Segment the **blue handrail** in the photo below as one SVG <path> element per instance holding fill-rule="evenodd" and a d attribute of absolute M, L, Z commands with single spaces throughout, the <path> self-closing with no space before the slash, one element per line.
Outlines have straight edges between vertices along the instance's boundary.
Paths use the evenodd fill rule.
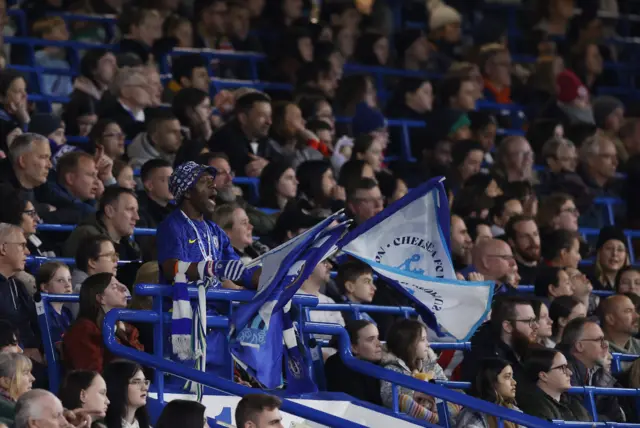
<path fill-rule="evenodd" d="M 102 330 L 107 349 L 115 355 L 125 358 L 166 373 L 199 383 L 205 386 L 240 396 L 250 393 L 255 393 L 256 390 L 219 377 L 212 376 L 182 364 L 172 362 L 163 358 L 130 348 L 120 344 L 115 337 L 115 326 L 118 321 L 161 324 L 158 314 L 152 311 L 136 311 L 124 309 L 113 309 L 106 314 Z M 281 410 L 324 425 L 349 428 L 366 428 L 362 425 L 340 418 L 328 413 L 324 413 L 286 399 L 283 399 Z"/>
<path fill-rule="evenodd" d="M 74 230 L 78 225 L 56 224 L 41 224 L 37 226 L 38 231 L 55 232 L 70 232 Z M 156 229 L 152 228 L 134 228 L 134 235 L 143 236 L 156 235 Z"/>
<path fill-rule="evenodd" d="M 510 409 L 450 390 L 444 387 L 415 379 L 383 368 L 365 361 L 358 360 L 351 354 L 349 338 L 344 328 L 338 325 L 309 322 L 304 329 L 309 333 L 337 336 L 339 341 L 339 353 L 344 364 L 352 370 L 417 391 L 485 413 L 490 413 L 502 419 L 508 420 L 532 428 L 547 428 L 554 427 L 551 423 Z"/>
<path fill-rule="evenodd" d="M 47 262 L 56 262 L 63 263 L 69 266 L 75 266 L 75 258 L 57 257 L 28 256 L 27 255 L 26 262 L 27 266 L 34 266 L 38 267 L 43 264 Z M 132 263 L 139 263 L 139 260 L 118 260 L 118 266 L 120 266 Z"/>

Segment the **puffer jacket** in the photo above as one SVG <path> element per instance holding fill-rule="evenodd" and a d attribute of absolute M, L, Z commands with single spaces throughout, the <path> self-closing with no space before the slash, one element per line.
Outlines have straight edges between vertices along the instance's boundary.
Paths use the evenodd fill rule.
<path fill-rule="evenodd" d="M 414 391 L 397 384 L 398 402 L 400 411 L 416 418 L 426 420 L 431 423 L 438 423 L 439 420 L 437 411 L 433 411 L 423 406 L 414 400 Z M 422 361 L 421 368 L 417 371 L 418 373 L 429 374 L 432 380 L 448 380 L 442 368 L 437 362 L 437 356 L 433 350 L 429 348 L 427 357 Z M 383 348 L 383 356 L 380 365 L 385 368 L 408 376 L 413 377 L 414 373 L 409 368 L 405 362 L 395 355 L 387 350 L 386 345 Z M 392 386 L 391 382 L 381 381 L 381 399 L 385 407 L 392 408 L 393 402 Z M 462 406 L 453 403 L 448 403 L 449 413 L 454 421 Z"/>
<path fill-rule="evenodd" d="M 487 414 L 475 410 L 470 408 L 463 408 L 456 419 L 456 423 L 455 428 L 491 428 Z M 508 426 L 519 428 L 523 428 L 525 427 L 504 421 L 505 428 Z M 521 412 L 521 410 L 514 405 L 508 407 L 512 410 Z"/>

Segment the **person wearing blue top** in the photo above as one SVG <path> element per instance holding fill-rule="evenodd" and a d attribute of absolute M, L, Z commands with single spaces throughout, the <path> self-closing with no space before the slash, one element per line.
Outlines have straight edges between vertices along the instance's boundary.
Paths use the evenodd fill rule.
<path fill-rule="evenodd" d="M 371 304 L 376 290 L 373 277 L 373 271 L 371 267 L 365 263 L 359 260 L 350 258 L 339 266 L 336 282 L 341 292 L 344 303 L 359 304 Z M 370 315 L 365 312 L 354 312 L 348 311 L 342 315 L 347 320 L 364 320 L 376 324 Z"/>
<path fill-rule="evenodd" d="M 38 271 L 36 277 L 36 282 L 39 292 L 44 292 L 52 294 L 71 294 L 73 289 L 70 270 L 67 265 L 59 262 L 47 262 L 42 265 Z M 71 310 L 63 306 L 64 302 L 50 302 L 49 313 L 50 317 L 49 322 L 49 332 L 52 342 L 56 347 L 62 341 L 62 337 L 73 321 L 73 316 Z"/>
<path fill-rule="evenodd" d="M 217 194 L 214 179 L 217 172 L 215 168 L 196 164 L 195 162 L 187 162 L 177 167 L 169 179 L 169 188 L 179 209 L 173 210 L 157 228 L 156 241 L 161 277 L 161 282 L 169 284 L 173 283 L 177 274 L 184 274 L 188 281 L 212 279 L 215 287 L 221 286 L 227 288 L 256 288 L 259 276 L 260 269 L 246 269 L 233 248 L 228 237 L 221 228 L 209 219 L 215 209 L 215 198 Z"/>

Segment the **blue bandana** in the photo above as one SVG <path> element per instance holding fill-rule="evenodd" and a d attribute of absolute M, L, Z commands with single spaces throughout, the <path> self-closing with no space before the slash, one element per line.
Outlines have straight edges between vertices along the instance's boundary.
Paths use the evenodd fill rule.
<path fill-rule="evenodd" d="M 215 178 L 217 174 L 217 170 L 213 167 L 200 165 L 192 161 L 189 161 L 177 167 L 169 179 L 169 189 L 177 203 L 181 201 L 184 195 L 195 185 L 198 180 L 205 172 L 210 174 Z"/>

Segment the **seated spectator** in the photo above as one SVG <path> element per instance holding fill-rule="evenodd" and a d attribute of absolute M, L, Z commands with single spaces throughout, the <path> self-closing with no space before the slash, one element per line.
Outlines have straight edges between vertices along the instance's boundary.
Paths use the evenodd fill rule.
<path fill-rule="evenodd" d="M 351 123 L 352 137 L 357 138 L 363 135 L 368 135 L 371 137 L 381 145 L 382 153 L 386 150 L 389 140 L 388 128 L 386 120 L 381 112 L 375 108 L 370 106 L 365 102 L 361 102 L 356 107 Z"/>
<path fill-rule="evenodd" d="M 38 134 L 47 138 L 50 144 L 52 155 L 51 159 L 54 170 L 59 159 L 65 154 L 78 149 L 76 147 L 66 144 L 65 129 L 65 125 L 58 116 L 46 113 L 38 113 L 33 115 L 28 126 L 28 132 Z"/>
<path fill-rule="evenodd" d="M 101 326 L 103 318 L 111 309 L 127 307 L 127 294 L 126 287 L 119 282 L 112 273 L 98 273 L 86 279 L 80 290 L 80 306 L 77 319 L 71 326 L 63 337 L 63 352 L 65 364 L 69 369 L 94 370 L 100 372 L 106 364 L 115 358 L 105 347 Z M 142 351 L 143 348 L 138 339 L 138 330 L 134 327 L 125 323 L 118 323 L 116 337 L 119 343 Z"/>
<path fill-rule="evenodd" d="M 131 53 L 136 55 L 145 64 L 149 64 L 154 58 L 151 52 L 153 44 L 161 37 L 161 31 L 162 19 L 157 10 L 139 8 L 137 7 L 127 7 L 121 16 L 121 21 L 119 25 L 123 35 L 118 47 L 119 53 Z"/>
<path fill-rule="evenodd" d="M 388 103 L 385 112 L 385 116 L 390 118 L 405 119 L 424 122 L 427 114 L 431 111 L 433 107 L 434 97 L 432 84 L 426 80 L 411 77 L 402 79 L 397 86 L 393 97 Z M 400 144 L 404 139 L 403 132 L 401 127 L 392 127 L 390 130 L 390 150 L 394 153 L 404 153 L 400 148 Z M 410 142 L 423 138 L 425 130 L 417 127 L 412 127 L 407 129 L 408 133 L 409 141 L 404 141 L 410 149 Z M 421 43 L 417 39 L 411 46 L 416 46 Z M 418 157 L 417 152 L 412 155 Z"/>
<path fill-rule="evenodd" d="M 389 39 L 381 33 L 373 32 L 367 32 L 361 34 L 357 41 L 353 59 L 357 62 L 363 65 L 384 67 L 389 65 Z"/>
<path fill-rule="evenodd" d="M 553 330 L 552 331 L 553 322 L 550 317 L 547 304 L 541 300 L 536 299 L 532 299 L 531 304 L 538 322 L 538 328 L 536 338 L 536 343 L 549 348 L 555 347 L 555 342 L 551 341 Z"/>
<path fill-rule="evenodd" d="M 195 47 L 225 50 L 233 50 L 233 46 L 226 34 L 226 20 L 228 11 L 226 2 L 219 0 L 206 0 L 197 3 L 197 7 L 195 7 L 193 16 L 197 18 L 194 23 L 194 29 Z M 210 19 L 205 17 L 215 17 Z"/>
<path fill-rule="evenodd" d="M 113 53 L 100 49 L 89 49 L 83 56 L 80 62 L 79 75 L 75 79 L 73 85 L 73 91 L 70 95 L 69 101 L 64 107 L 64 111 L 62 115 L 68 135 L 88 136 L 91 127 L 97 122 L 97 115 L 96 108 L 99 102 L 113 80 L 117 69 L 116 59 Z"/>
<path fill-rule="evenodd" d="M 213 134 L 213 125 L 211 121 L 212 111 L 211 101 L 207 93 L 195 88 L 185 88 L 176 95 L 172 104 L 172 112 L 179 120 L 185 136 L 185 141 L 176 155 L 176 159 L 173 165 L 178 165 L 186 161 L 195 159 L 207 145 L 207 143 Z"/>
<path fill-rule="evenodd" d="M 362 178 L 349 189 L 347 189 L 346 200 L 346 205 L 349 212 L 354 220 L 356 226 L 373 217 L 382 211 L 384 202 L 382 195 L 376 181 L 371 178 Z"/>
<path fill-rule="evenodd" d="M 523 360 L 530 344 L 536 340 L 538 327 L 538 321 L 529 300 L 518 297 L 508 296 L 495 300 L 492 306 L 491 319 L 483 324 L 471 339 L 471 350 L 464 352 L 461 375 L 462 380 L 469 381 L 474 379 L 478 372 L 478 363 L 485 358 L 499 357 L 509 361 L 514 373 L 514 377 L 519 384 L 524 381 Z"/>
<path fill-rule="evenodd" d="M 432 2 L 433 7 L 428 10 L 429 14 L 429 40 L 434 47 L 433 52 L 434 56 L 437 55 L 437 68 L 433 71 L 445 72 L 454 60 L 459 59 L 460 55 L 459 51 L 462 35 L 461 27 L 462 21 L 462 16 L 457 10 L 447 5 L 443 2 Z"/>
<path fill-rule="evenodd" d="M 268 251 L 267 247 L 258 241 L 253 239 L 253 227 L 245 210 L 235 203 L 231 203 L 216 207 L 212 217 L 213 222 L 222 228 L 229 238 L 231 245 L 243 262 L 247 263 Z"/>
<path fill-rule="evenodd" d="M 13 420 L 16 403 L 22 395 L 31 390 L 34 379 L 31 373 L 32 365 L 31 361 L 26 357 L 18 353 L 0 353 L 0 420 Z"/>
<path fill-rule="evenodd" d="M 73 294 L 78 294 L 82 284 L 88 277 L 98 273 L 106 273 L 117 274 L 117 264 L 119 257 L 111 240 L 108 236 L 99 235 L 97 236 L 89 236 L 80 241 L 75 256 L 75 267 L 72 272 Z M 75 316 L 77 313 L 77 307 L 73 311 Z M 71 307 L 77 306 L 72 303 Z"/>
<path fill-rule="evenodd" d="M 301 66 L 296 74 L 296 86 L 294 94 L 294 99 L 301 95 L 305 95 L 322 96 L 330 100 L 334 99 L 338 85 L 338 75 L 333 64 L 327 59 L 319 58 L 310 63 L 305 63 Z"/>
<path fill-rule="evenodd" d="M 625 120 L 620 129 L 618 136 L 624 149 L 627 154 L 627 160 L 630 158 L 640 154 L 640 121 L 636 118 L 631 118 L 626 120 Z M 626 166 L 626 161 L 622 164 Z"/>
<path fill-rule="evenodd" d="M 354 74 L 346 76 L 339 81 L 339 85 L 335 94 L 335 112 L 336 116 L 344 116 L 353 117 L 356 111 L 356 107 L 363 102 L 371 108 L 378 106 L 377 94 L 375 84 L 371 76 L 364 74 Z M 348 125 L 344 126 L 340 124 L 336 124 L 336 131 L 337 135 L 353 135 Z"/>
<path fill-rule="evenodd" d="M 488 166 L 493 165 L 494 161 L 492 153 L 495 147 L 495 142 L 498 128 L 495 116 L 487 112 L 481 111 L 473 111 L 468 113 L 471 123 L 470 129 L 472 133 L 472 139 L 480 143 L 484 151 L 484 164 Z"/>
<path fill-rule="evenodd" d="M 107 396 L 107 386 L 105 380 L 98 372 L 86 370 L 75 370 L 70 372 L 65 376 L 58 392 L 58 396 L 64 408 L 69 409 L 82 409 L 88 413 L 91 417 L 93 422 L 102 420 L 105 416 L 110 402 Z"/>
<path fill-rule="evenodd" d="M 185 17 L 174 13 L 166 17 L 162 26 L 163 33 L 163 37 L 162 41 L 168 41 L 169 46 L 173 48 L 175 47 L 180 48 L 193 48 L 193 27 L 191 21 Z"/>
<path fill-rule="evenodd" d="M 318 138 L 307 129 L 299 107 L 295 104 L 291 102 L 276 102 L 273 106 L 273 123 L 270 129 L 270 138 L 265 149 L 265 157 L 271 160 L 288 162 L 295 168 L 300 164 L 306 161 L 313 160 L 319 160 L 323 158 L 322 154 L 311 146 L 317 146 L 319 142 Z"/>
<path fill-rule="evenodd" d="M 638 314 L 633 303 L 629 297 L 622 295 L 613 295 L 601 301 L 599 309 L 600 324 L 610 348 L 611 352 L 636 355 L 640 354 L 640 340 L 635 337 L 638 333 Z M 624 371 L 630 367 L 630 363 L 622 362 L 622 367 Z"/>
<path fill-rule="evenodd" d="M 523 209 L 522 204 L 519 199 L 514 196 L 508 195 L 503 195 L 495 198 L 493 206 L 489 213 L 489 219 L 492 223 L 491 229 L 494 237 L 500 237 L 505 234 L 505 228 L 509 220 L 516 215 L 523 215 Z"/>
<path fill-rule="evenodd" d="M 463 270 L 471 264 L 472 260 L 472 254 L 473 244 L 464 220 L 459 216 L 455 214 L 451 216 L 451 225 L 450 230 L 451 240 L 451 254 L 454 264 L 454 268 L 458 271 Z"/>
<path fill-rule="evenodd" d="M 546 197 L 542 198 L 539 207 L 538 214 L 536 219 L 540 229 L 545 236 L 551 231 L 560 230 L 564 230 L 576 233 L 578 232 L 578 220 L 580 213 L 576 206 L 573 199 L 570 195 L 563 193 L 554 193 Z"/>
<path fill-rule="evenodd" d="M 172 73 L 172 78 L 167 85 L 162 96 L 163 101 L 167 103 L 172 103 L 175 96 L 178 92 L 184 88 L 195 88 L 209 94 L 211 82 L 206 61 L 200 55 L 194 54 L 188 55 L 183 55 L 173 58 L 171 69 Z"/>
<path fill-rule="evenodd" d="M 21 354 L 23 351 L 20 345 L 19 334 L 19 329 L 10 322 L 6 320 L 0 320 L 0 353 L 17 353 Z"/>
<path fill-rule="evenodd" d="M 104 420 L 105 424 L 109 427 L 129 427 L 150 428 L 150 419 L 146 408 L 150 381 L 146 379 L 142 367 L 133 362 L 121 360 L 112 362 L 105 366 L 103 374 L 107 389 L 107 397 L 110 402 Z"/>
<path fill-rule="evenodd" d="M 409 190 L 404 180 L 397 178 L 388 171 L 382 171 L 376 175 L 376 180 L 377 180 L 387 206 L 402 198 L 407 194 Z"/>
<path fill-rule="evenodd" d="M 63 426 L 89 426 L 92 420 L 87 416 L 77 412 L 64 409 L 60 401 L 55 395 L 48 391 L 43 389 L 34 389 L 23 394 L 17 402 L 15 406 L 15 424 L 11 426 L 18 428 L 27 428 L 41 425 L 54 427 Z"/>
<path fill-rule="evenodd" d="M 56 208 L 59 217 L 65 212 L 64 223 L 71 224 L 78 223 L 88 216 L 96 212 L 96 198 L 102 186 L 94 156 L 82 151 L 75 151 L 65 154 L 59 159 L 56 171 L 56 178 L 37 190 L 36 195 L 41 203 L 47 203 Z M 113 184 L 110 179 L 107 184 Z"/>
<path fill-rule="evenodd" d="M 591 294 L 593 287 L 587 276 L 576 268 L 570 267 L 566 267 L 565 270 L 567 273 L 572 284 L 574 291 L 573 297 L 584 305 L 587 309 L 587 313 L 590 317 L 595 312 L 600 300 L 598 296 Z"/>
<path fill-rule="evenodd" d="M 537 195 L 531 182 L 526 180 L 521 180 L 519 181 L 515 181 L 504 183 L 503 188 L 505 193 L 517 197 L 520 201 L 523 207 L 523 214 L 535 219 L 537 215 L 539 201 Z"/>
<path fill-rule="evenodd" d="M 280 412 L 280 408 L 282 404 L 281 399 L 274 395 L 262 394 L 247 394 L 239 401 L 234 413 L 236 426 L 239 428 L 246 428 L 259 427 L 262 421 L 268 421 L 267 423 L 274 426 L 282 425 L 283 418 Z"/>
<path fill-rule="evenodd" d="M 551 302 L 556 298 L 562 296 L 573 296 L 573 287 L 568 275 L 565 270 L 561 268 L 544 266 L 539 269 L 534 285 L 536 296 L 542 297 L 547 299 Z"/>
<path fill-rule="evenodd" d="M 535 282 L 540 269 L 539 267 L 541 259 L 541 242 L 538 227 L 533 218 L 525 215 L 515 215 L 509 219 L 505 227 L 505 236 L 509 244 L 512 248 L 517 265 L 522 284 L 531 284 Z"/>
<path fill-rule="evenodd" d="M 2 246 L 0 253 L 0 301 L 0 318 L 10 322 L 18 327 L 20 339 L 25 354 L 35 361 L 42 363 L 43 359 L 39 349 L 41 344 L 40 334 L 34 302 L 32 297 L 22 283 L 13 276 L 25 270 L 26 257 L 29 253 L 27 249 L 27 243 L 22 230 L 18 227 L 4 223 L 0 227 L 0 242 Z"/>
<path fill-rule="evenodd" d="M 531 383 L 529 387 L 519 389 L 517 395 L 518 402 L 523 412 L 549 421 L 556 420 L 579 421 L 591 422 L 592 420 L 587 410 L 583 407 L 575 396 L 566 394 L 571 385 L 571 379 L 572 373 L 565 357 L 560 351 L 543 348 L 532 349 L 525 363 L 526 380 Z"/>
<path fill-rule="evenodd" d="M 218 151 L 223 152 L 228 156 L 231 167 L 236 173 L 252 177 L 258 177 L 268 162 L 264 157 L 268 147 L 272 144 L 269 135 L 272 119 L 271 99 L 267 95 L 260 92 L 252 92 L 237 98 L 235 106 L 235 118 L 224 125 L 212 136 L 208 144 L 211 151 Z"/>
<path fill-rule="evenodd" d="M 234 202 L 240 205 L 248 215 L 252 225 L 254 226 L 255 234 L 259 236 L 266 236 L 274 229 L 276 219 L 272 216 L 250 204 L 239 194 L 233 184 L 233 180 L 235 173 L 231 170 L 227 156 L 223 153 L 213 153 L 209 152 L 201 155 L 196 159 L 196 163 L 203 165 L 207 165 L 215 168 L 217 172 L 214 182 L 217 190 L 216 203 L 220 205 Z M 295 178 L 295 172 L 291 171 L 291 172 Z M 296 194 L 297 188 L 292 194 Z M 259 194 L 262 195 L 262 190 Z"/>
<path fill-rule="evenodd" d="M 270 61 L 271 63 L 269 68 L 272 70 L 269 77 L 269 81 L 284 82 L 292 84 L 296 82 L 296 75 L 302 66 L 313 61 L 314 57 L 314 49 L 310 33 L 307 29 L 300 26 L 295 26 L 284 30 L 279 36 L 278 49 L 271 56 Z"/>
<path fill-rule="evenodd" d="M 315 209 L 317 216 L 326 217 L 342 208 L 346 197 L 344 188 L 338 185 L 335 179 L 330 163 L 324 160 L 313 160 L 302 163 L 298 168 L 296 174 L 298 182 L 298 190 L 299 198 L 308 204 L 308 209 Z"/>
<path fill-rule="evenodd" d="M 484 156 L 484 152 L 480 143 L 472 140 L 465 140 L 457 142 L 453 147 L 452 152 L 452 157 L 451 170 L 449 176 L 452 188 L 455 194 L 462 187 L 464 187 L 467 180 L 471 177 L 479 173 L 480 171 Z"/>
<path fill-rule="evenodd" d="M 196 401 L 191 400 L 175 399 L 165 405 L 160 416 L 155 424 L 155 428 L 172 428 L 178 426 L 185 428 L 203 428 L 208 426 L 206 411 L 206 406 Z"/>
<path fill-rule="evenodd" d="M 231 40 L 234 50 L 242 52 L 262 52 L 263 50 L 261 39 L 251 31 L 250 18 L 251 13 L 245 4 L 238 2 L 231 2 L 228 6 L 228 10 L 227 33 Z"/>
<path fill-rule="evenodd" d="M 567 69 L 558 74 L 556 78 L 556 86 L 558 90 L 555 103 L 550 103 L 540 114 L 541 118 L 550 119 L 554 118 L 560 120 L 565 129 L 577 125 L 594 125 L 593 112 L 589 100 L 589 91 L 584 85 L 578 76 L 572 71 Z"/>
<path fill-rule="evenodd" d="M 133 140 L 139 133 L 144 131 L 145 114 L 144 109 L 152 105 L 151 89 L 147 78 L 141 68 L 126 67 L 122 67 L 117 72 L 111 86 L 111 93 L 115 99 L 111 100 L 103 100 L 99 108 L 100 112 L 100 117 L 114 121 L 119 125 L 127 140 Z"/>
<path fill-rule="evenodd" d="M 474 247 L 472 251 L 472 264 L 474 269 L 479 273 L 488 281 L 494 281 L 498 287 L 497 291 L 509 293 L 516 290 L 520 279 L 518 272 L 518 266 L 514 257 L 510 246 L 505 242 L 501 240 L 492 238 L 483 240 Z"/>
<path fill-rule="evenodd" d="M 69 40 L 69 34 L 67 30 L 65 21 L 59 16 L 42 18 L 34 23 L 31 32 L 34 37 L 45 40 L 64 42 Z M 44 46 L 35 53 L 35 65 L 44 68 L 70 70 L 71 66 L 66 59 L 66 51 L 64 47 L 58 46 Z M 61 74 L 56 75 L 46 74 L 42 74 L 41 78 L 43 88 L 40 88 L 43 94 L 50 96 L 66 97 L 74 90 L 70 76 Z"/>
<path fill-rule="evenodd" d="M 356 259 L 345 262 L 338 266 L 337 272 L 336 283 L 342 295 L 343 300 L 348 303 L 361 304 L 371 304 L 376 290 L 373 278 L 373 271 L 370 266 Z M 342 314 L 346 321 L 354 318 L 360 320 L 365 320 L 375 324 L 372 318 L 365 312 L 356 312 L 347 311 Z"/>
<path fill-rule="evenodd" d="M 563 337 L 564 329 L 570 321 L 576 318 L 586 317 L 587 313 L 587 308 L 583 303 L 572 296 L 560 296 L 552 301 L 549 310 L 550 317 L 553 323 L 552 328 L 552 335 L 548 344 L 559 343 L 562 337 Z"/>
<path fill-rule="evenodd" d="M 38 204 L 34 195 L 34 189 L 46 183 L 49 172 L 52 167 L 51 160 L 51 152 L 49 143 L 47 139 L 37 134 L 26 133 L 16 137 L 12 144 L 7 160 L 2 161 L 0 169 L 0 175 L 3 182 L 22 192 L 24 198 L 30 201 L 36 208 L 40 217 L 48 221 L 49 207 Z"/>
<path fill-rule="evenodd" d="M 309 294 L 318 297 L 320 304 L 331 303 L 335 303 L 335 301 L 321 292 L 326 286 L 330 279 L 331 264 L 327 261 L 320 262 L 306 281 L 303 284 L 297 293 L 302 294 Z M 312 322 L 322 322 L 344 326 L 345 324 L 343 317 L 340 312 L 332 311 L 318 311 L 310 310 L 309 317 Z"/>
<path fill-rule="evenodd" d="M 182 145 L 183 141 L 181 126 L 179 120 L 168 110 L 163 109 L 153 113 L 150 117 L 146 118 L 146 132 L 139 134 L 126 149 L 130 164 L 132 168 L 137 169 L 141 167 L 150 160 L 159 158 L 168 162 L 172 165 L 176 159 L 176 155 Z"/>
<path fill-rule="evenodd" d="M 260 179 L 260 199 L 259 206 L 272 209 L 283 210 L 288 202 L 297 196 L 298 182 L 295 171 L 288 162 L 270 162 L 263 170 Z"/>
<path fill-rule="evenodd" d="M 619 133 L 624 119 L 624 104 L 617 98 L 610 96 L 599 96 L 592 101 L 592 105 L 595 122 L 595 124 L 602 135 L 610 140 L 615 144 L 619 163 L 623 164 L 627 161 L 629 156 L 625 147 L 619 137 Z"/>
<path fill-rule="evenodd" d="M 462 76 L 452 75 L 445 78 L 439 82 L 437 92 L 439 101 L 441 102 L 441 107 L 462 111 L 468 113 L 474 111 L 476 102 L 475 95 L 475 83 L 470 76 Z"/>
<path fill-rule="evenodd" d="M 3 210 L 0 211 L 0 223 L 7 223 L 21 228 L 27 240 L 27 246 L 30 254 L 48 257 L 54 257 L 55 253 L 51 251 L 49 246 L 43 244 L 36 234 L 38 225 L 41 221 L 32 203 L 24 198 L 22 193 L 8 185 L 2 184 L 0 187 L 0 200 L 4 201 Z"/>
<path fill-rule="evenodd" d="M 568 323 L 564 330 L 562 339 L 557 348 L 562 351 L 566 358 L 571 372 L 571 385 L 579 387 L 589 386 L 609 388 L 621 387 L 618 382 L 603 366 L 606 357 L 609 352 L 608 344 L 600 327 L 596 322 L 583 318 L 577 318 Z M 625 412 L 621 408 L 617 397 L 601 395 L 594 398 L 599 421 L 626 422 Z"/>
<path fill-rule="evenodd" d="M 36 277 L 37 291 L 52 294 L 71 294 L 73 291 L 71 274 L 68 267 L 64 264 L 59 262 L 45 262 L 38 270 Z M 63 302 L 49 302 L 50 306 L 48 324 L 51 341 L 54 345 L 58 346 L 65 332 L 70 326 L 73 320 L 73 316 L 69 308 L 63 306 Z"/>
<path fill-rule="evenodd" d="M 0 97 L 1 101 L 0 118 L 0 151 L 7 155 L 12 136 L 19 132 L 24 131 L 30 120 L 27 104 L 27 85 L 22 73 L 9 69 L 7 70 L 2 70 L 0 74 Z"/>
<path fill-rule="evenodd" d="M 616 183 L 615 176 L 618 163 L 617 155 L 615 145 L 611 140 L 605 137 L 599 135 L 586 139 L 582 144 L 580 148 L 580 172 L 584 181 L 595 197 L 619 197 L 619 192 L 615 185 Z M 600 206 L 592 206 L 588 212 L 583 212 L 580 218 L 580 225 L 584 227 L 589 227 L 589 224 L 597 226 L 603 224 Z M 598 221 L 597 225 L 594 221 Z"/>
<path fill-rule="evenodd" d="M 114 161 L 112 172 L 113 170 L 113 175 L 116 181 L 116 185 L 123 188 L 135 191 L 136 187 L 136 181 L 134 180 L 134 176 L 133 169 L 124 160 L 118 159 Z"/>
<path fill-rule="evenodd" d="M 356 138 L 355 137 L 351 158 L 365 161 L 376 173 L 380 172 L 382 167 L 384 158 L 383 149 L 383 142 L 375 138 L 368 134 L 362 134 Z"/>
<path fill-rule="evenodd" d="M 558 229 L 544 235 L 542 242 L 541 254 L 543 259 L 547 265 L 560 268 L 572 268 L 577 269 L 581 260 L 580 249 L 580 236 L 575 232 L 564 229 Z"/>
<path fill-rule="evenodd" d="M 387 338 L 386 352 L 382 356 L 381 365 L 385 368 L 401 374 L 418 378 L 426 381 L 435 380 L 448 380 L 442 369 L 437 362 L 437 356 L 429 346 L 427 339 L 427 329 L 420 321 L 409 319 L 403 319 L 394 323 Z M 432 398 L 420 392 L 410 390 L 400 386 L 396 390 L 398 395 L 397 402 L 400 411 L 418 419 L 426 420 L 431 423 L 437 424 L 439 420 L 437 411 L 432 404 Z M 392 407 L 394 400 L 391 382 L 381 381 L 380 396 L 385 407 Z M 449 410 L 455 420 L 461 406 L 456 404 L 448 403 Z"/>
<path fill-rule="evenodd" d="M 296 200 L 292 200 L 286 205 L 284 210 L 278 216 L 275 226 L 272 231 L 268 242 L 270 247 L 274 248 L 300 234 L 312 227 L 322 220 L 314 211 L 307 211 L 306 204 Z"/>
<path fill-rule="evenodd" d="M 138 204 L 134 191 L 119 187 L 110 187 L 105 190 L 100 202 L 100 210 L 94 215 L 87 218 L 75 228 L 63 246 L 63 254 L 67 257 L 75 256 L 81 241 L 86 237 L 104 235 L 111 239 L 121 260 L 139 260 L 141 255 L 137 243 L 130 239 L 139 218 L 138 211 Z M 128 278 L 133 271 L 122 269 L 120 273 L 127 283 L 132 283 L 132 278 Z M 130 270 L 138 267 L 131 264 Z"/>
<path fill-rule="evenodd" d="M 342 186 L 344 189 L 348 189 L 357 183 L 363 178 L 367 178 L 376 179 L 376 175 L 372 166 L 364 160 L 356 159 L 351 159 L 344 163 L 339 170 L 338 185 Z"/>
<path fill-rule="evenodd" d="M 499 358 L 486 358 L 480 362 L 478 373 L 471 383 L 470 395 L 497 405 L 506 407 L 513 410 L 519 411 L 515 404 L 517 382 L 514 378 L 513 368 L 506 360 Z M 497 424 L 494 417 L 467 407 L 464 407 L 461 411 L 456 420 L 456 428 L 481 428 L 493 426 L 493 424 Z"/>
<path fill-rule="evenodd" d="M 617 294 L 622 294 L 631 293 L 640 296 L 640 270 L 634 267 L 630 266 L 626 266 L 619 270 L 616 276 L 615 285 L 615 289 Z"/>
<path fill-rule="evenodd" d="M 428 62 L 430 50 L 429 42 L 424 31 L 420 29 L 406 29 L 396 36 L 395 41 L 398 58 L 402 67 L 407 70 L 418 71 L 422 71 Z"/>
<path fill-rule="evenodd" d="M 123 132 L 123 130 L 116 120 L 101 115 L 101 118 L 93 128 L 89 135 L 89 139 L 97 151 L 99 150 L 110 159 L 113 161 L 122 158 L 125 153 L 125 140 L 126 136 Z"/>
<path fill-rule="evenodd" d="M 492 235 L 490 225 L 487 221 L 481 218 L 468 218 L 464 221 L 467 226 L 467 231 L 471 239 L 474 246 L 480 242 L 486 239 L 492 239 Z"/>
<path fill-rule="evenodd" d="M 343 363 L 340 354 L 335 354 L 328 358 L 325 364 L 325 374 L 328 391 L 343 392 L 353 397 L 373 404 L 382 405 L 380 394 L 380 380 L 352 370 Z M 352 353 L 355 358 L 375 364 L 380 364 L 382 357 L 382 346 L 380 341 L 378 329 L 374 323 L 364 320 L 355 320 L 347 322 L 345 327 L 349 335 Z"/>
<path fill-rule="evenodd" d="M 600 231 L 596 245 L 596 258 L 594 266 L 587 274 L 590 278 L 595 289 L 608 290 L 615 290 L 615 279 L 619 270 L 630 264 L 627 246 L 627 241 L 623 231 L 615 226 L 605 226 Z"/>
<path fill-rule="evenodd" d="M 501 141 L 497 151 L 493 172 L 499 180 L 500 187 L 504 188 L 504 183 L 516 181 L 534 181 L 533 168 L 535 158 L 534 154 L 529 143 L 524 137 L 516 136 L 510 136 Z"/>

